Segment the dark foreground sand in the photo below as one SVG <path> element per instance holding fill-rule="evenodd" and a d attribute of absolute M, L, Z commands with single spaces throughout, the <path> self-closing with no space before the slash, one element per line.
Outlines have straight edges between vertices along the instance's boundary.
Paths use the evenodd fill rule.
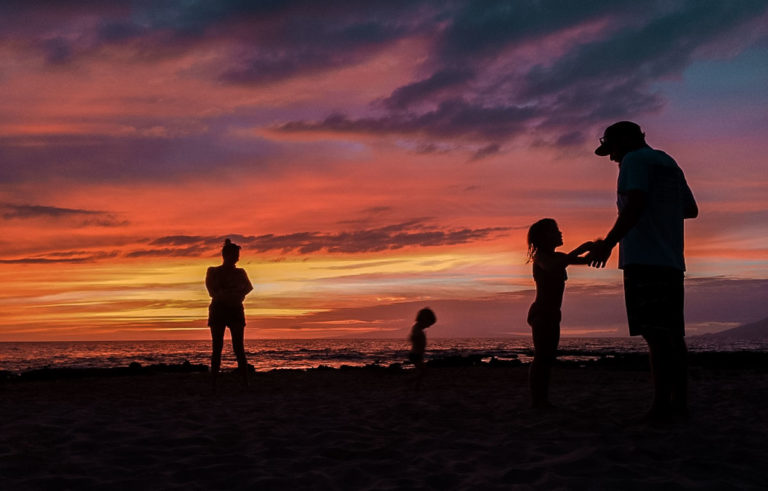
<path fill-rule="evenodd" d="M 645 411 L 651 390 L 646 371 L 564 366 L 555 372 L 553 399 L 562 409 L 541 416 L 528 409 L 525 366 L 497 367 L 430 367 L 425 388 L 419 395 L 407 389 L 410 371 L 381 369 L 287 371 L 256 374 L 251 387 L 243 390 L 232 376 L 225 379 L 217 395 L 212 395 L 205 373 L 174 373 L 34 381 L 6 380 L 0 384 L 0 488 L 9 490 L 22 489 L 380 489 L 768 489 L 768 413 L 766 409 L 768 374 L 764 369 L 692 369 L 693 420 L 683 425 L 651 426 L 634 421 Z"/>

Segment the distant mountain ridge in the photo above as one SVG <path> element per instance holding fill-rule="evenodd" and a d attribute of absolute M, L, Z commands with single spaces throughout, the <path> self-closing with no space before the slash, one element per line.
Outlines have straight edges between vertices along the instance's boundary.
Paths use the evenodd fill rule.
<path fill-rule="evenodd" d="M 701 337 L 720 339 L 733 339 L 756 340 L 768 339 L 768 318 L 766 318 L 761 320 L 736 327 L 715 333 L 706 334 Z"/>

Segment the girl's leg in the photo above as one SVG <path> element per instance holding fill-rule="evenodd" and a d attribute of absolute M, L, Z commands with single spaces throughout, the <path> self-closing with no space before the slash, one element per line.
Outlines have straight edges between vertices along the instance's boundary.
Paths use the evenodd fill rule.
<path fill-rule="evenodd" d="M 418 360 L 414 362 L 415 368 L 415 382 L 414 384 L 417 390 L 421 390 L 423 383 L 425 371 L 425 363 L 423 358 L 419 358 Z"/>
<path fill-rule="evenodd" d="M 551 374 L 551 369 L 555 361 L 560 334 L 559 323 L 536 323 L 532 326 L 534 349 L 534 359 L 531 364 L 529 370 L 529 382 L 531 393 L 533 407 L 543 409 L 551 406 L 548 395 L 549 393 L 549 385 Z"/>
<path fill-rule="evenodd" d="M 414 367 L 414 371 L 412 380 L 410 384 L 411 388 L 417 391 L 421 390 L 425 367 L 423 353 L 419 353 L 411 351 L 409 354 L 409 361 L 413 363 Z"/>

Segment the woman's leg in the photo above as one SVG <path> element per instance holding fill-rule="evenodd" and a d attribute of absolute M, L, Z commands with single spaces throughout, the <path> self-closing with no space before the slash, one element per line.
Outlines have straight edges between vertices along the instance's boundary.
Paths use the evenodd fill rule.
<path fill-rule="evenodd" d="M 225 327 L 223 326 L 210 326 L 212 341 L 211 368 L 211 372 L 213 383 L 215 384 L 220 369 L 221 359 L 221 355 L 223 347 L 223 342 Z"/>
<path fill-rule="evenodd" d="M 248 367 L 244 346 L 244 326 L 240 327 L 230 327 L 230 331 L 232 336 L 232 344 L 238 363 L 238 370 L 246 383 L 247 383 Z"/>

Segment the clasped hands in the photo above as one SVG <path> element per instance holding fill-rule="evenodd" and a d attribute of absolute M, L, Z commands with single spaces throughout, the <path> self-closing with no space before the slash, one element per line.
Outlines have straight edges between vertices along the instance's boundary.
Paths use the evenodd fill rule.
<path fill-rule="evenodd" d="M 574 251 L 570 254 L 578 256 L 584 260 L 584 264 L 586 264 L 596 268 L 603 268 L 606 264 L 611 254 L 614 245 L 602 239 L 599 239 L 593 242 L 587 242 L 581 245 Z"/>
<path fill-rule="evenodd" d="M 603 239 L 599 239 L 591 243 L 592 244 L 587 248 L 588 252 L 585 257 L 588 265 L 597 268 L 604 268 L 609 258 L 614 246 Z"/>

